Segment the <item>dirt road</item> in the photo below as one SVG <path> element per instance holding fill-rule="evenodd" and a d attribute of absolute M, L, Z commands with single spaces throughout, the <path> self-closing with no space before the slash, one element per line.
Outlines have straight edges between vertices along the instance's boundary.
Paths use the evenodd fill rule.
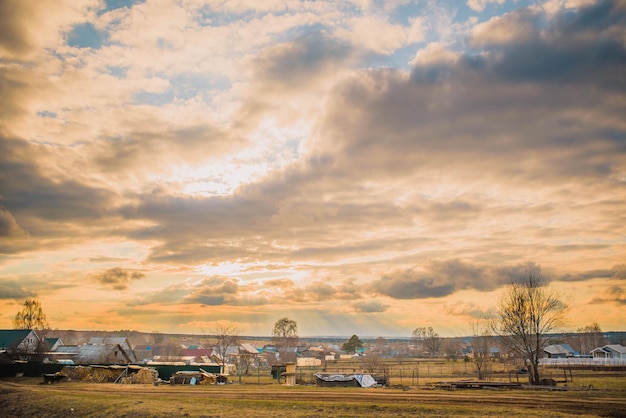
<path fill-rule="evenodd" d="M 24 384 L 0 381 L 0 394 L 4 400 L 10 394 L 14 401 L 27 400 L 34 405 L 41 401 L 46 406 L 45 400 L 63 400 L 63 405 L 75 405 L 71 411 L 82 409 L 86 416 L 97 416 L 98 402 L 102 403 L 100 411 L 104 411 L 104 406 L 115 405 L 118 411 L 125 408 L 125 413 L 117 416 L 169 416 L 167 405 L 175 405 L 189 416 L 201 416 L 200 410 L 207 412 L 212 405 L 221 405 L 221 409 L 211 410 L 217 414 L 208 416 L 234 416 L 245 413 L 255 416 L 316 416 L 340 411 L 339 416 L 353 416 L 349 411 L 356 411 L 354 417 L 368 411 L 379 417 L 390 416 L 408 416 L 414 413 L 424 416 L 464 415 L 469 416 L 496 415 L 506 413 L 511 416 L 597 416 L 626 417 L 626 398 L 623 392 L 609 393 L 588 391 L 582 392 L 558 392 L 466 390 L 462 391 L 375 389 L 344 389 L 332 388 L 241 385 L 213 386 L 125 385 L 65 382 L 58 384 L 44 385 Z M 23 416 L 30 412 L 32 416 L 39 416 L 36 410 L 22 410 L 18 408 L 16 416 Z M 10 411 L 12 407 L 0 399 L 0 408 Z M 47 416 L 63 416 L 63 410 L 57 415 L 47 406 Z"/>

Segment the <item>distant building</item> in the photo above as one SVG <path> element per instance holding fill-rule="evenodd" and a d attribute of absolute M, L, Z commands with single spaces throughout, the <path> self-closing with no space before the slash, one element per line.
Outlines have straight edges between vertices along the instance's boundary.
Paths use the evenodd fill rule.
<path fill-rule="evenodd" d="M 626 359 L 626 347 L 618 344 L 613 344 L 609 345 L 606 345 L 595 349 L 590 352 L 594 358 L 621 359 Z"/>
<path fill-rule="evenodd" d="M 544 347 L 544 351 L 546 357 L 551 358 L 565 358 L 578 356 L 579 353 L 574 350 L 570 345 L 566 344 L 555 344 Z"/>
<path fill-rule="evenodd" d="M 92 337 L 87 344 L 76 346 L 61 346 L 57 348 L 56 353 L 64 353 L 66 358 L 73 361 L 76 364 L 124 364 L 137 363 L 137 359 L 127 339 L 123 337 L 110 337 L 106 338 Z"/>
<path fill-rule="evenodd" d="M 4 362 L 20 359 L 27 359 L 41 349 L 41 340 L 34 330 L 0 330 L 0 354 Z"/>
<path fill-rule="evenodd" d="M 53 352 L 57 350 L 60 347 L 64 345 L 61 339 L 59 338 L 45 338 L 45 345 L 46 351 Z"/>

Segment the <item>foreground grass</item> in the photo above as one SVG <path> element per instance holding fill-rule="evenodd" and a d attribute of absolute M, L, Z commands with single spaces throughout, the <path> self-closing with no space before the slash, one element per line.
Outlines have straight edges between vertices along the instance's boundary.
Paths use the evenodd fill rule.
<path fill-rule="evenodd" d="M 500 416 L 515 417 L 589 417 L 598 415 L 586 414 L 584 408 L 574 411 L 562 410 L 552 405 L 557 396 L 562 401 L 589 396 L 591 402 L 596 402 L 602 397 L 602 393 L 581 393 L 537 394 L 503 392 L 493 393 L 460 391 L 456 392 L 414 391 L 426 396 L 400 402 L 388 401 L 379 396 L 374 400 L 367 399 L 367 393 L 382 394 L 403 393 L 387 389 L 378 389 L 372 391 L 356 388 L 343 389 L 288 387 L 276 385 L 231 385 L 219 387 L 213 386 L 170 386 L 93 384 L 87 383 L 67 382 L 51 385 L 40 385 L 40 379 L 22 379 L 9 381 L 0 381 L 0 408 L 3 417 L 66 417 L 70 416 L 91 417 L 161 417 L 178 416 L 201 417 L 317 417 L 322 416 L 345 417 L 367 416 L 386 417 L 442 417 L 453 416 L 476 417 Z M 535 397 L 538 404 L 546 404 L 544 408 L 530 408 L 520 400 L 528 400 L 529 396 Z M 607 409 L 603 416 L 619 416 L 619 410 Z M 341 400 L 342 394 L 346 396 L 365 396 L 348 402 Z M 246 399 L 233 399 L 229 397 L 244 394 Z"/>

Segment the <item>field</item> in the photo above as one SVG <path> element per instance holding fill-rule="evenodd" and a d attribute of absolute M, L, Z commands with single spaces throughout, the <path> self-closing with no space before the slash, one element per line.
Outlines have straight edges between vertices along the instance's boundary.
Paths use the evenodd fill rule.
<path fill-rule="evenodd" d="M 582 390 L 558 392 L 526 390 L 462 390 L 450 391 L 420 388 L 378 388 L 374 389 L 352 388 L 320 388 L 313 386 L 287 386 L 275 384 L 236 384 L 203 386 L 175 385 L 129 385 L 71 382 L 44 384 L 38 378 L 13 378 L 0 381 L 0 409 L 4 417 L 65 417 L 69 416 L 92 417 L 161 417 L 176 416 L 199 417 L 342 417 L 372 416 L 381 417 L 435 417 L 454 416 L 477 417 L 493 416 L 524 417 L 588 417 L 597 416 L 620 417 L 626 416 L 626 390 L 622 389 Z M 618 387 L 625 383 L 623 378 L 607 378 L 614 381 L 608 385 Z"/>
<path fill-rule="evenodd" d="M 269 368 L 251 369 L 247 375 L 231 374 L 228 385 L 172 385 L 92 383 L 76 381 L 42 384 L 42 378 L 12 378 L 0 380 L 0 415 L 4 417 L 65 417 L 69 416 L 92 417 L 160 417 L 177 416 L 200 417 L 354 417 L 364 416 L 389 417 L 445 417 L 452 416 L 475 417 L 593 417 L 597 416 L 626 417 L 626 373 L 622 371 L 542 369 L 542 376 L 552 378 L 559 382 L 556 388 L 531 389 L 525 388 L 490 390 L 485 389 L 443 390 L 441 384 L 475 379 L 472 365 L 462 361 L 411 359 L 387 359 L 376 366 L 375 374 L 387 377 L 390 386 L 371 389 L 357 388 L 321 388 L 314 385 L 314 373 L 322 371 L 330 373 L 361 373 L 367 365 L 356 360 L 343 360 L 326 364 L 321 368 L 298 368 L 298 386 L 285 386 L 272 379 Z M 488 381 L 526 383 L 526 377 L 516 373 L 519 366 L 495 361 L 490 367 Z"/>

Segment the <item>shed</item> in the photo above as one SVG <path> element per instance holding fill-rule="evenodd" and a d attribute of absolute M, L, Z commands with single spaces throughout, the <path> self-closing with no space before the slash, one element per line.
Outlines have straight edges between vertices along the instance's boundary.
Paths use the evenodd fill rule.
<path fill-rule="evenodd" d="M 548 358 L 563 358 L 572 357 L 578 354 L 572 347 L 566 344 L 555 344 L 544 347 L 544 352 Z"/>

